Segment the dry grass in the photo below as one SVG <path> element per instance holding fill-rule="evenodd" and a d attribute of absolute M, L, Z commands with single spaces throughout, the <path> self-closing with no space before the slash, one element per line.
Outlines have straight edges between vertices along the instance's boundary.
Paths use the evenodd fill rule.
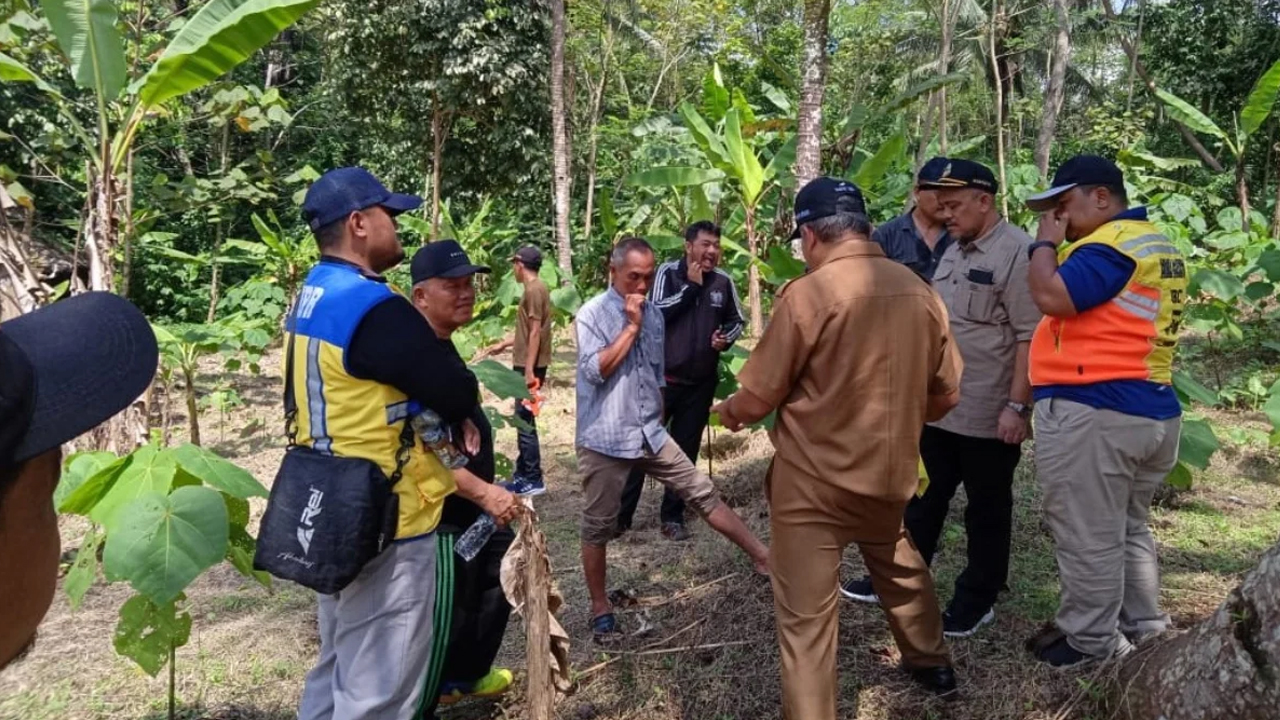
<path fill-rule="evenodd" d="M 694 541 L 675 545 L 660 538 L 657 525 L 658 488 L 647 488 L 633 531 L 610 547 L 610 587 L 623 588 L 646 601 L 622 614 L 627 630 L 649 625 L 648 632 L 627 639 L 620 651 L 713 646 L 654 654 L 605 654 L 590 642 L 586 596 L 579 569 L 576 526 L 582 501 L 573 450 L 571 359 L 561 354 L 552 369 L 551 400 L 540 421 L 549 492 L 537 501 L 552 552 L 555 576 L 568 602 L 561 619 L 573 640 L 573 660 L 582 675 L 577 692 L 560 703 L 557 716 L 571 720 L 760 719 L 779 717 L 778 659 L 769 583 L 753 575 L 747 560 L 703 524 L 693 524 Z M 962 699 L 944 704 L 918 691 L 896 670 L 897 654 L 879 608 L 849 603 L 841 605 L 840 717 L 872 720 L 942 718 L 968 720 L 1090 718 L 1103 676 L 1053 672 L 1028 661 L 1021 644 L 1055 610 L 1057 591 L 1051 541 L 1041 527 L 1030 457 L 1020 468 L 1016 485 L 1015 547 L 1009 589 L 997 607 L 997 623 L 975 637 L 951 644 L 962 685 Z M 183 718 L 272 720 L 294 717 L 302 680 L 317 651 L 313 598 L 299 587 L 280 584 L 270 594 L 221 567 L 197 582 L 188 593 L 195 622 L 191 642 L 178 652 L 178 686 Z M 1156 509 L 1153 523 L 1161 544 L 1165 605 L 1183 628 L 1210 612 L 1280 531 L 1280 494 L 1274 454 L 1258 447 L 1223 454 L 1223 462 L 1193 490 Z M 166 679 L 153 679 L 114 654 L 110 639 L 125 588 L 98 584 L 74 613 L 60 594 L 43 627 L 40 643 L 28 660 L 0 676 L 0 718 L 163 718 Z M 216 413 L 201 418 L 208 443 L 269 482 L 282 452 L 276 433 L 277 377 L 235 379 L 250 405 L 235 412 L 220 432 Z M 769 527 L 760 487 L 770 450 L 767 437 L 718 434 L 711 448 L 716 480 L 728 502 L 763 536 Z M 962 502 L 957 498 L 935 572 L 945 602 L 963 557 Z M 465 703 L 445 713 L 444 718 L 523 718 L 519 686 L 503 704 Z M 523 631 L 515 622 L 498 662 L 523 667 Z M 66 547 L 75 547 L 85 527 L 72 518 L 62 521 Z M 514 455 L 514 431 L 500 432 L 498 450 Z M 862 570 L 855 553 L 849 553 L 849 574 Z"/>

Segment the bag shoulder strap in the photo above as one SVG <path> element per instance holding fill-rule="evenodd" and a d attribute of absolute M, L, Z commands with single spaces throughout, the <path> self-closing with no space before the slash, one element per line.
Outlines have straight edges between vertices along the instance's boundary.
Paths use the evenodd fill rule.
<path fill-rule="evenodd" d="M 296 447 L 297 423 L 297 415 L 298 409 L 294 385 L 294 352 L 296 341 L 296 327 L 297 303 L 296 299 L 286 322 L 289 329 L 286 345 L 285 356 L 285 370 L 283 400 L 285 415 L 285 430 L 289 448 Z"/>

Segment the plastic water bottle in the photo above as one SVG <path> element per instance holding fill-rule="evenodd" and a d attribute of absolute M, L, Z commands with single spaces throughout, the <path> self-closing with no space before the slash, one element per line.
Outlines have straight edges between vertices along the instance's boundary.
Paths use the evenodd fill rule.
<path fill-rule="evenodd" d="M 452 443 L 449 431 L 438 414 L 429 409 L 423 409 L 415 404 L 410 407 L 412 428 L 446 468 L 455 469 L 467 465 L 467 457 Z"/>
<path fill-rule="evenodd" d="M 476 557 L 495 531 L 496 523 L 491 515 L 483 513 L 476 520 L 458 539 L 455 544 L 455 553 L 468 562 Z"/>

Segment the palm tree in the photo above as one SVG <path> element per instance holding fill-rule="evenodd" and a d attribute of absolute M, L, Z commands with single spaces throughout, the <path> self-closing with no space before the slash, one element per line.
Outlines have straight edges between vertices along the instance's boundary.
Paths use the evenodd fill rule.
<path fill-rule="evenodd" d="M 801 187 L 821 173 L 822 107 L 825 84 L 830 0 L 806 0 L 804 4 L 804 45 L 802 65 L 802 86 L 797 123 L 797 141 L 794 171 L 797 187 Z"/>
<path fill-rule="evenodd" d="M 551 0 L 552 15 L 551 62 L 551 91 L 553 138 L 553 196 L 555 236 L 559 268 L 564 279 L 572 278 L 572 256 L 569 227 L 571 179 L 570 172 L 570 157 L 564 88 L 566 19 L 565 10 L 565 0 Z"/>

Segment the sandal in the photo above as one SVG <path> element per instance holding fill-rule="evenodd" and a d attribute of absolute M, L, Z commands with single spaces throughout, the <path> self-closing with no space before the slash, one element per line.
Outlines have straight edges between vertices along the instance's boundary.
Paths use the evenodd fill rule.
<path fill-rule="evenodd" d="M 620 639 L 623 635 L 618 626 L 616 616 L 612 613 L 605 613 L 592 619 L 590 623 L 594 641 L 598 643 L 609 643 Z"/>

